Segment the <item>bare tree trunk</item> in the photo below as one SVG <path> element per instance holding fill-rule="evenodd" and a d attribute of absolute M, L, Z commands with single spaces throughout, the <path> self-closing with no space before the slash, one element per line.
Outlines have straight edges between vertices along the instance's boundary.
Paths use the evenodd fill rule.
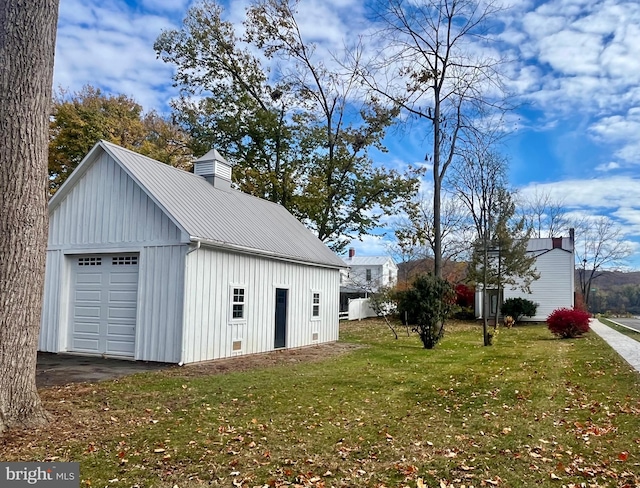
<path fill-rule="evenodd" d="M 58 0 L 3 0 L 0 4 L 0 122 L 0 433 L 9 428 L 32 427 L 46 423 L 47 417 L 35 388 L 36 355 L 41 313 L 48 226 L 47 201 L 47 172 L 48 126 L 51 98 Z"/>
<path fill-rule="evenodd" d="M 486 230 L 485 228 L 483 240 L 483 292 L 482 296 L 483 310 L 482 314 L 483 316 L 483 343 L 485 347 L 491 345 L 489 338 L 488 325 L 488 316 L 490 312 L 490 304 L 487 299 L 488 297 L 487 289 L 488 285 L 488 243 L 486 237 Z"/>

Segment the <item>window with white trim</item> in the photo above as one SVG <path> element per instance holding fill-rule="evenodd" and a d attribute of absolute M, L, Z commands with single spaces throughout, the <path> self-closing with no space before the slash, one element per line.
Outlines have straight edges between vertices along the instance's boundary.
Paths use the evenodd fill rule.
<path fill-rule="evenodd" d="M 366 269 L 366 281 L 371 281 L 372 279 L 372 270 L 370 269 Z"/>
<path fill-rule="evenodd" d="M 241 287 L 233 286 L 231 289 L 231 320 L 241 320 L 245 318 L 245 307 L 246 301 L 245 288 Z"/>
<path fill-rule="evenodd" d="M 320 293 L 318 292 L 313 292 L 312 295 L 312 318 L 319 318 L 320 316 Z"/>

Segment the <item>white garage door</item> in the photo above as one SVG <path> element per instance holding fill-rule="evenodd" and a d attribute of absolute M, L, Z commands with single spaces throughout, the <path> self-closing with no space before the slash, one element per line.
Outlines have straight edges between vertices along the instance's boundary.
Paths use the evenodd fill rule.
<path fill-rule="evenodd" d="M 134 357 L 138 277 L 138 256 L 134 254 L 98 255 L 73 257 L 71 319 L 71 340 L 70 349 L 75 352 L 80 352 L 127 357 Z"/>

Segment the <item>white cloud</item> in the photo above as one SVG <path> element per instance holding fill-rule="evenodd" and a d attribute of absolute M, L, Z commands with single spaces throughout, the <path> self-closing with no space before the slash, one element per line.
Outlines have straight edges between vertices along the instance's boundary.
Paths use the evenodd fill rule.
<path fill-rule="evenodd" d="M 381 235 L 368 235 L 357 241 L 352 241 L 349 247 L 356 249 L 356 256 L 385 256 L 389 254 L 388 249 L 389 245 L 393 243 L 393 238 Z"/>
<path fill-rule="evenodd" d="M 595 168 L 597 172 L 598 171 L 605 172 L 613 170 L 618 169 L 621 167 L 619 163 L 615 162 L 610 162 L 608 163 L 599 165 Z"/>
<path fill-rule="evenodd" d="M 535 191 L 548 193 L 557 201 L 563 201 L 566 207 L 588 209 L 591 213 L 600 212 L 606 209 L 611 210 L 623 207 L 640 209 L 640 202 L 637 197 L 640 193 L 640 179 L 636 179 L 622 176 L 613 176 L 595 179 L 576 179 L 547 183 L 532 183 L 519 190 L 525 196 L 531 194 Z"/>
<path fill-rule="evenodd" d="M 170 19 L 155 12 L 130 9 L 126 3 L 118 1 L 104 2 L 80 2 L 76 0 L 62 2 L 58 29 L 54 76 L 54 86 L 78 92 L 85 84 L 91 84 L 113 94 L 122 93 L 132 97 L 143 106 L 145 110 L 157 109 L 161 111 L 166 110 L 168 100 L 175 92 L 171 86 L 172 68 L 156 58 L 153 45 L 161 30 L 173 26 Z M 146 2 L 147 7 L 160 8 L 162 2 Z"/>

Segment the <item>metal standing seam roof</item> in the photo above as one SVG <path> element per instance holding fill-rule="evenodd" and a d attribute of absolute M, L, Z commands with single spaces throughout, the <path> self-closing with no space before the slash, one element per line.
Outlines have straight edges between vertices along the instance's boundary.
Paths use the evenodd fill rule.
<path fill-rule="evenodd" d="M 233 189 L 225 190 L 216 188 L 202 177 L 168 165 L 105 141 L 99 141 L 99 145 L 124 168 L 161 208 L 193 238 L 224 247 L 253 251 L 282 258 L 336 267 L 344 267 L 343 261 L 299 221 L 281 205 L 258 198 Z"/>
<path fill-rule="evenodd" d="M 386 256 L 355 256 L 351 258 L 347 257 L 343 258 L 343 262 L 348 266 L 372 266 L 383 265 L 390 261 L 395 265 L 395 263 L 390 257 Z"/>

